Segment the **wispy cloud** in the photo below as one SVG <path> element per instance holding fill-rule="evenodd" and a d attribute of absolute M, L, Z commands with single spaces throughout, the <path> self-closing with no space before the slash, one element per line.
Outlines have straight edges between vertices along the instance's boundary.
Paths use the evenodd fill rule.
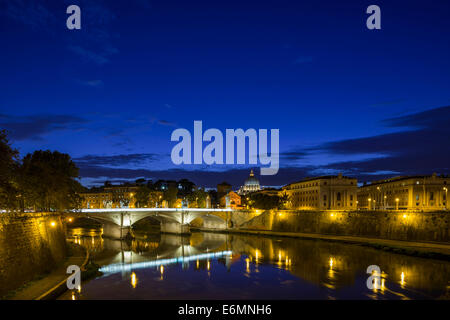
<path fill-rule="evenodd" d="M 157 123 L 161 125 L 166 126 L 175 127 L 176 125 L 175 123 L 164 120 L 158 120 Z"/>
<path fill-rule="evenodd" d="M 43 135 L 48 134 L 54 131 L 72 129 L 76 129 L 89 120 L 77 116 L 69 115 L 56 115 L 44 114 L 24 116 L 16 116 L 0 114 L 0 127 L 7 129 L 10 133 L 11 138 L 17 140 L 24 140 L 28 139 L 35 140 L 41 140 Z"/>
<path fill-rule="evenodd" d="M 127 165 L 131 165 L 135 166 L 141 164 L 145 164 L 156 160 L 159 158 L 159 154 L 149 153 L 142 153 L 138 154 L 133 154 L 106 155 L 87 155 L 82 157 L 74 158 L 74 161 L 81 165 L 94 166 L 115 167 Z"/>
<path fill-rule="evenodd" d="M 4 0 L 0 1 L 0 5 L 4 6 L 4 10 L 0 10 L 7 17 L 16 21 L 24 24 L 30 27 L 34 30 L 43 31 L 41 30 L 51 31 L 56 23 L 56 16 L 48 9 L 46 1 L 41 2 L 33 1 L 29 1 L 17 0 L 11 1 Z"/>
<path fill-rule="evenodd" d="M 67 47 L 69 50 L 78 55 L 85 61 L 88 62 L 93 62 L 99 65 L 103 65 L 109 62 L 110 62 L 109 56 L 115 52 L 116 51 L 107 51 L 95 52 L 87 49 L 80 46 L 75 46 L 71 45 Z"/>
<path fill-rule="evenodd" d="M 299 152 L 299 157 L 317 152 L 324 154 L 341 155 L 352 157 L 356 157 L 363 154 L 367 155 L 364 159 L 343 161 L 325 164 L 316 168 L 323 170 L 336 170 L 355 175 L 379 175 L 383 172 L 396 172 L 404 174 L 430 173 L 435 172 L 446 173 L 450 172 L 450 148 L 448 148 L 448 138 L 450 134 L 450 106 L 447 106 L 407 115 L 388 119 L 381 121 L 386 127 L 405 128 L 403 131 L 367 137 L 329 142 L 310 148 L 299 149 L 288 152 L 286 158 L 295 157 Z"/>

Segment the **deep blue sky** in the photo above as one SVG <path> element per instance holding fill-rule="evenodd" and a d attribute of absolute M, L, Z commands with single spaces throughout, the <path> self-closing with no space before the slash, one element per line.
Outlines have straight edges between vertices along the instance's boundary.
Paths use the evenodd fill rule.
<path fill-rule="evenodd" d="M 262 185 L 280 185 L 308 176 L 340 172 L 366 180 L 393 175 L 423 173 L 449 173 L 450 161 L 449 134 L 450 129 L 450 2 L 446 0 L 420 1 L 337 1 L 333 0 L 263 1 L 165 1 L 129 0 L 50 1 L 0 0 L 0 128 L 8 128 L 13 144 L 23 155 L 37 149 L 50 149 L 69 153 L 78 162 L 85 185 L 107 179 L 115 181 L 143 177 L 155 179 L 187 177 L 202 185 L 213 186 L 224 179 L 238 187 L 248 173 L 248 166 L 223 166 L 215 169 L 204 166 L 177 167 L 172 164 L 169 156 L 174 143 L 170 142 L 171 131 L 180 127 L 193 130 L 193 120 L 202 120 L 204 128 L 256 128 L 280 128 L 280 171 L 278 175 L 261 177 Z M 66 7 L 74 3 L 81 7 L 82 30 L 76 31 L 66 29 Z M 372 4 L 380 5 L 382 18 L 382 30 L 367 30 L 365 9 Z"/>

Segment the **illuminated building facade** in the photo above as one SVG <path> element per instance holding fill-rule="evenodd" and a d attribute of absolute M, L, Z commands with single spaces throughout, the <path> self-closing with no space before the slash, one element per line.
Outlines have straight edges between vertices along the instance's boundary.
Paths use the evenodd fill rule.
<path fill-rule="evenodd" d="M 362 186 L 358 191 L 358 208 L 368 210 L 394 210 L 398 209 L 415 210 L 437 210 L 448 209 L 448 190 L 450 181 L 450 177 L 433 175 L 429 176 L 405 176 L 376 181 Z"/>
<path fill-rule="evenodd" d="M 81 193 L 80 195 L 82 199 L 82 208 L 91 209 L 95 209 L 112 208 L 112 194 L 107 192 L 88 192 L 84 193 Z"/>
<path fill-rule="evenodd" d="M 291 209 L 312 210 L 355 210 L 357 207 L 357 179 L 346 177 L 340 174 L 337 176 L 324 176 L 305 179 L 295 183 L 292 183 L 283 187 L 279 194 L 281 196 L 288 195 L 287 208 Z"/>
<path fill-rule="evenodd" d="M 134 208 L 136 200 L 134 197 L 139 187 L 137 186 L 117 185 L 119 186 L 111 186 L 105 187 L 100 190 L 96 192 L 90 192 L 80 193 L 82 200 L 82 208 L 93 209 L 116 208 L 123 208 L 125 207 Z"/>
<path fill-rule="evenodd" d="M 260 184 L 258 179 L 254 176 L 253 170 L 251 170 L 249 177 L 246 179 L 243 186 L 241 186 L 237 193 L 240 195 L 245 195 L 249 193 L 254 192 L 261 190 Z"/>
<path fill-rule="evenodd" d="M 227 194 L 222 196 L 219 200 L 219 204 L 221 208 L 227 208 L 236 209 L 241 207 L 241 198 L 237 193 L 233 191 L 229 191 Z"/>

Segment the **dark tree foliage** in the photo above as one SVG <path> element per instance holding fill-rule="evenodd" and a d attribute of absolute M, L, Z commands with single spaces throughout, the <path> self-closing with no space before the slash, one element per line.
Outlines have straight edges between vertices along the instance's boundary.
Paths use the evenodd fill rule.
<path fill-rule="evenodd" d="M 168 202 L 168 206 L 171 208 L 175 207 L 177 199 L 178 190 L 177 190 L 176 186 L 171 185 L 170 184 L 168 188 L 163 194 L 163 200 L 165 200 Z"/>
<path fill-rule="evenodd" d="M 8 208 L 15 209 L 18 205 L 18 195 L 17 184 L 14 178 L 17 171 L 18 165 L 18 151 L 12 148 L 7 137 L 7 134 L 5 130 L 0 130 L 0 208 Z"/>
<path fill-rule="evenodd" d="M 149 205 L 149 198 L 151 190 L 150 189 L 147 185 L 140 185 L 135 195 L 136 202 L 135 203 L 135 204 L 137 208 L 141 208 L 145 207 Z"/>
<path fill-rule="evenodd" d="M 281 200 L 280 197 L 274 195 L 270 195 L 258 193 L 250 195 L 250 201 L 252 208 L 265 210 L 276 209 L 280 208 L 281 204 Z"/>
<path fill-rule="evenodd" d="M 189 205 L 189 207 L 194 208 L 206 208 L 206 200 L 208 195 L 207 191 L 206 193 L 203 189 L 197 189 L 188 194 L 186 198 L 187 198 Z"/>
<path fill-rule="evenodd" d="M 74 208 L 78 208 L 80 204 L 80 198 L 77 193 L 84 189 L 76 179 L 78 176 L 78 169 L 72 161 L 69 155 L 58 152 L 44 151 L 40 150 L 25 156 L 20 167 L 19 180 L 19 186 L 23 201 L 23 207 L 32 209 L 36 211 L 53 211 Z"/>

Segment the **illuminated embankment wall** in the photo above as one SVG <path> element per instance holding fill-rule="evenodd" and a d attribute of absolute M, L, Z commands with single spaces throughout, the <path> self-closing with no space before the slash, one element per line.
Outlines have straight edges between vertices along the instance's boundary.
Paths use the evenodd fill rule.
<path fill-rule="evenodd" d="M 19 287 L 26 282 L 32 280 L 38 276 L 51 271 L 54 267 L 66 258 L 67 252 L 64 227 L 60 215 L 53 213 L 0 213 L 0 297 L 4 296 L 6 293 Z"/>
<path fill-rule="evenodd" d="M 388 212 L 372 211 L 352 211 L 348 212 L 340 211 L 267 211 L 241 226 L 242 228 L 274 231 L 279 232 L 291 232 L 359 236 L 398 240 L 450 242 L 450 212 L 414 212 L 392 211 Z"/>

